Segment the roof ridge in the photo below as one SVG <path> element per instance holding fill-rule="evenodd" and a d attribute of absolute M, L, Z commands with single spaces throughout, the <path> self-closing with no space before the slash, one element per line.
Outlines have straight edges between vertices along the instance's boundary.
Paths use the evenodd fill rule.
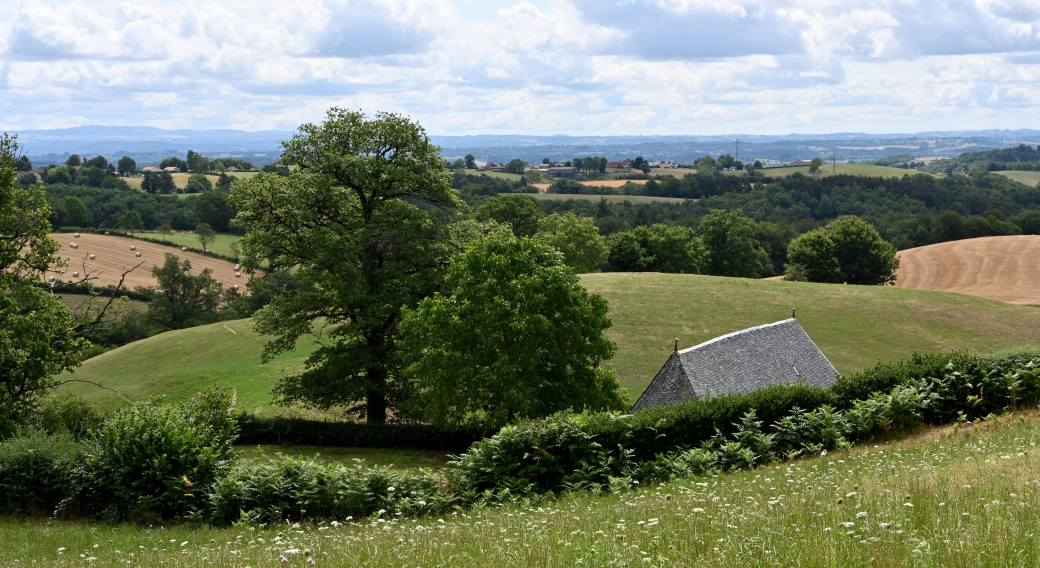
<path fill-rule="evenodd" d="M 753 331 L 792 322 L 797 322 L 797 318 L 789 318 L 780 321 L 748 328 L 717 337 L 697 345 L 680 350 L 677 352 L 681 355 L 685 353 L 725 339 Z"/>

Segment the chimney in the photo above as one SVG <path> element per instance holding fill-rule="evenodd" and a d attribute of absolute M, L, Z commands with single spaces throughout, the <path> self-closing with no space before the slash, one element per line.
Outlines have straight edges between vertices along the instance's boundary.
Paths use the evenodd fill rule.
<path fill-rule="evenodd" d="M 792 315 L 792 319 L 796 319 L 796 310 L 795 308 L 791 308 Z"/>
<path fill-rule="evenodd" d="M 672 354 L 671 355 L 672 357 L 679 356 L 678 347 L 678 343 L 679 339 L 675 337 L 674 344 L 674 349 Z"/>

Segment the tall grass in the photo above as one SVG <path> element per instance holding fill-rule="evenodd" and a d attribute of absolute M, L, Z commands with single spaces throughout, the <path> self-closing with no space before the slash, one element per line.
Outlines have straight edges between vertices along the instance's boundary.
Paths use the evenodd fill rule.
<path fill-rule="evenodd" d="M 983 423 L 963 423 L 896 443 L 871 445 L 846 453 L 835 453 L 739 473 L 678 480 L 607 496 L 570 494 L 554 500 L 463 512 L 442 518 L 400 519 L 381 514 L 318 525 L 288 525 L 231 529 L 111 526 L 58 522 L 0 523 L 0 551 L 5 565 L 108 566 L 370 566 L 537 567 L 548 566 L 850 566 L 1024 566 L 1040 564 L 1040 453 L 1040 418 L 1034 410 Z"/>

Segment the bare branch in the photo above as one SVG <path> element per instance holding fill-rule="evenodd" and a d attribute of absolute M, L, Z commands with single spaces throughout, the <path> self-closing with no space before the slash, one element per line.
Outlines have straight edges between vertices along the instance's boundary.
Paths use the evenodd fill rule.
<path fill-rule="evenodd" d="M 47 388 L 56 389 L 65 384 L 74 382 L 87 383 L 102 389 L 108 390 L 118 395 L 119 397 L 128 402 L 133 402 L 116 390 L 102 385 L 93 381 L 82 379 L 67 379 L 60 382 L 49 384 Z"/>

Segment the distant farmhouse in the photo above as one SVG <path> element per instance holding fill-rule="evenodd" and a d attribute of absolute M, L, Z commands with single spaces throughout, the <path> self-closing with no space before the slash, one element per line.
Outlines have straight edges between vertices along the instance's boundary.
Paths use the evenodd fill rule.
<path fill-rule="evenodd" d="M 810 166 L 811 164 L 811 160 L 798 160 L 793 162 L 789 165 L 794 166 Z"/>
<path fill-rule="evenodd" d="M 162 171 L 157 167 L 151 166 L 147 166 L 149 167 L 145 167 L 141 170 L 144 172 L 157 172 Z"/>
<path fill-rule="evenodd" d="M 693 347 L 678 351 L 678 339 L 676 349 L 645 391 L 636 402 L 631 411 L 671 405 L 681 402 L 728 394 L 747 393 L 765 387 L 799 382 L 808 386 L 829 387 L 837 380 L 837 371 L 803 329 L 795 317 L 775 323 L 754 327 L 719 337 Z"/>
<path fill-rule="evenodd" d="M 549 177 L 573 177 L 578 174 L 578 168 L 574 167 L 556 166 L 554 167 L 549 167 L 542 172 Z"/>

